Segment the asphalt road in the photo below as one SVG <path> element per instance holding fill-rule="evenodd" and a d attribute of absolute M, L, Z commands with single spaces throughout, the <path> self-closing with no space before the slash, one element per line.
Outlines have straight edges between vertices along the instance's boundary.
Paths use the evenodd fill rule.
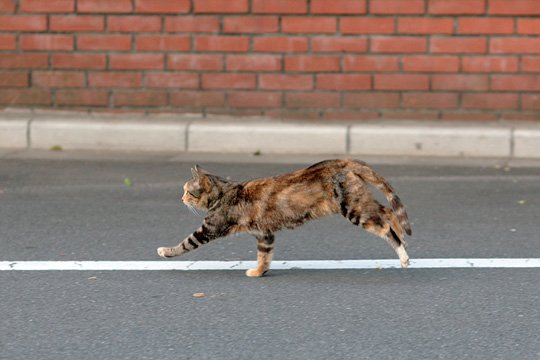
<path fill-rule="evenodd" d="M 540 268 L 526 269 L 419 269 L 322 271 L 318 270 L 273 270 L 264 279 L 247 278 L 242 271 L 89 271 L 0 272 L 0 359 L 421 359 L 540 359 Z M 62 160 L 15 156 L 0 158 L 0 260 L 160 260 L 154 251 L 158 246 L 173 245 L 197 227 L 201 220 L 179 203 L 179 191 L 195 159 L 184 158 L 116 156 L 74 157 L 59 155 Z M 503 161 L 463 162 L 385 160 L 373 162 L 376 170 L 390 180 L 407 207 L 414 232 L 409 241 L 410 258 L 495 257 L 540 257 L 540 237 L 537 232 L 540 215 L 540 166 L 506 167 Z M 320 259 L 367 259 L 396 258 L 387 243 L 364 232 L 338 217 L 315 221 L 293 231 L 277 233 L 275 259 L 293 260 Z M 202 157 L 201 165 L 218 174 L 242 180 L 284 172 L 304 166 L 270 158 L 248 163 L 231 159 L 213 162 L 211 157 Z M 177 260 L 256 260 L 256 243 L 251 237 L 242 235 L 218 240 Z M 127 187 L 123 179 L 130 178 L 134 186 Z M 204 298 L 192 297 L 202 291 Z"/>

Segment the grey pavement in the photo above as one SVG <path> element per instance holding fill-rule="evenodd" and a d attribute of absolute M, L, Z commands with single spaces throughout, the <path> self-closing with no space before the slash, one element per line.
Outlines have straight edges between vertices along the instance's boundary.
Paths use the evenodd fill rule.
<path fill-rule="evenodd" d="M 0 317 L 4 325 L 0 333 L 0 359 L 427 359 L 540 359 L 540 269 L 417 269 L 321 271 L 323 270 L 271 270 L 266 278 L 248 279 L 242 271 L 204 271 L 0 272 Z M 245 180 L 292 170 L 318 160 L 318 156 L 266 156 L 159 153 L 123 154 L 119 153 L 11 151 L 0 154 L 0 260 L 160 260 L 155 253 L 156 247 L 176 243 L 198 226 L 201 220 L 179 203 L 179 190 L 195 162 L 220 175 Z M 364 158 L 393 184 L 408 209 L 414 232 L 408 242 L 411 258 L 444 257 L 540 257 L 538 226 L 540 210 L 540 167 L 537 161 L 388 158 Z M 309 223 L 293 231 L 280 231 L 276 237 L 276 259 L 369 259 L 396 258 L 386 243 L 353 226 L 339 216 Z M 253 238 L 242 235 L 217 240 L 177 260 L 255 260 L 256 246 Z M 124 185 L 124 178 L 131 178 L 133 187 Z M 204 298 L 192 297 L 202 291 Z"/>

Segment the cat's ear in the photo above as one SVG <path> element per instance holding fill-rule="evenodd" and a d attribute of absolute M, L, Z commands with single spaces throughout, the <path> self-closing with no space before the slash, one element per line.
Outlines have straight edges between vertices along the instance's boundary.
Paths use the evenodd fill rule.
<path fill-rule="evenodd" d="M 200 165 L 195 165 L 194 168 L 191 169 L 192 174 L 194 179 L 199 179 L 204 176 L 210 174 L 199 166 Z"/>

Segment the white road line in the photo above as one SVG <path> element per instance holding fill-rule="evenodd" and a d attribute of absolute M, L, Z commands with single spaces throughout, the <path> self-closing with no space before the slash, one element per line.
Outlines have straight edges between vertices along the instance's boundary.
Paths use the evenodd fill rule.
<path fill-rule="evenodd" d="M 245 270 L 255 266 L 256 261 L 164 261 L 0 261 L 0 271 L 110 271 L 114 270 L 121 271 L 133 270 L 137 271 L 162 270 L 192 271 L 197 270 Z M 540 268 L 540 258 L 435 258 L 433 259 L 412 259 L 409 268 L 418 269 L 445 268 Z M 298 269 L 314 270 L 319 269 L 329 270 L 350 269 L 391 269 L 400 267 L 398 260 L 384 259 L 380 260 L 295 260 L 285 261 L 273 260 L 271 269 L 277 270 Z"/>

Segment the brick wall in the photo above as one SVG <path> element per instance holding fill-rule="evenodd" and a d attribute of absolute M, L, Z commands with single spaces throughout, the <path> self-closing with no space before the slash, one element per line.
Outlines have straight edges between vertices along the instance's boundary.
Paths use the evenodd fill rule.
<path fill-rule="evenodd" d="M 0 107 L 12 106 L 109 110 L 225 113 L 243 115 L 261 114 L 289 118 L 362 119 L 380 118 L 407 119 L 466 119 L 485 120 L 508 119 L 540 119 L 540 0 L 0 0 Z"/>

